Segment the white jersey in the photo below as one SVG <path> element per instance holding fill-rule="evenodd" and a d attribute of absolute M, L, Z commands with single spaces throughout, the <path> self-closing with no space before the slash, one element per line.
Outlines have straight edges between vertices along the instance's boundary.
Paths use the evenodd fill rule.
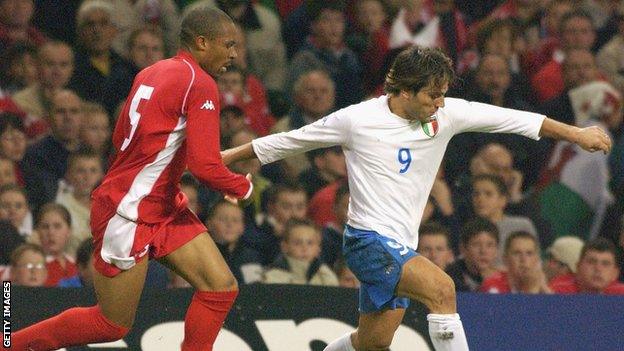
<path fill-rule="evenodd" d="M 539 132 L 545 116 L 538 114 L 509 109 L 453 98 L 444 98 L 445 106 L 437 111 L 428 124 L 404 119 L 392 113 L 388 106 L 388 96 L 381 96 L 337 111 L 313 123 L 289 132 L 276 134 L 253 140 L 252 144 L 255 153 L 263 165 L 296 154 L 318 148 L 341 145 L 344 151 L 348 173 L 350 200 L 347 223 L 354 228 L 374 231 L 416 250 L 418 243 L 418 229 L 427 200 L 448 143 L 453 135 L 464 132 L 475 131 L 497 133 L 514 133 L 538 140 Z"/>

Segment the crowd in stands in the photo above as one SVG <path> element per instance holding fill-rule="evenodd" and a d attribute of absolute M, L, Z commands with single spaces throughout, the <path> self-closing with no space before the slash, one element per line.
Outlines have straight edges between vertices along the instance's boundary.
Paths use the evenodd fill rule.
<path fill-rule="evenodd" d="M 181 15 L 193 6 L 217 6 L 230 15 L 237 25 L 237 59 L 229 71 L 216 79 L 221 95 L 221 148 L 240 146 L 260 136 L 296 129 L 341 108 L 383 94 L 384 76 L 393 58 L 408 45 L 439 47 L 453 60 L 458 77 L 446 96 L 542 113 L 558 121 L 579 126 L 600 125 L 608 131 L 615 145 L 609 154 L 586 152 L 570 142 L 534 141 L 516 135 L 467 133 L 453 137 L 435 181 L 422 220 L 418 252 L 451 275 L 457 290 L 490 293 L 583 293 L 624 294 L 624 111 L 624 2 L 616 0 L 137 0 L 86 0 L 82 1 L 0 0 L 0 276 L 16 285 L 74 287 L 91 286 L 93 270 L 89 222 L 92 191 L 102 179 L 113 156 L 111 133 L 121 109 L 137 72 L 159 60 L 174 56 L 179 48 L 178 34 Z M 232 171 L 253 176 L 254 194 L 247 207 L 233 205 L 186 173 L 179 187 L 188 199 L 189 208 L 202 220 L 240 284 L 277 283 L 356 287 L 360 284 L 342 259 L 342 237 L 350 201 L 344 155 L 339 146 L 311 151 L 264 167 L 256 159 L 231 164 Z M 146 285 L 159 288 L 187 287 L 187 281 L 151 261 Z"/>

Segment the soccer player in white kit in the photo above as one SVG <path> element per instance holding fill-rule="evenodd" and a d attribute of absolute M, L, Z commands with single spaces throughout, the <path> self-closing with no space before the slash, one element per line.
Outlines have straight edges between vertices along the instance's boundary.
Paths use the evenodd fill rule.
<path fill-rule="evenodd" d="M 538 114 L 497 107 L 491 105 L 443 97 L 454 77 L 451 60 L 438 50 L 411 47 L 399 54 L 386 77 L 385 86 L 386 95 L 344 108 L 300 129 L 259 138 L 248 144 L 222 152 L 224 163 L 255 157 L 265 164 L 317 148 L 339 145 L 343 148 L 347 164 L 350 193 L 348 220 L 344 236 L 343 252 L 348 265 L 361 282 L 359 308 L 360 313 L 358 329 L 330 343 L 325 351 L 372 350 L 388 350 L 395 332 L 401 322 L 410 299 L 418 300 L 427 306 L 430 338 L 436 350 L 468 350 L 465 334 L 457 311 L 454 283 L 446 273 L 424 257 L 414 252 L 418 245 L 418 230 L 425 205 L 447 145 L 453 135 L 464 132 L 516 133 L 534 139 L 544 136 L 575 142 L 588 151 L 609 151 L 612 143 L 606 133 L 597 127 L 579 128 L 563 124 Z"/>

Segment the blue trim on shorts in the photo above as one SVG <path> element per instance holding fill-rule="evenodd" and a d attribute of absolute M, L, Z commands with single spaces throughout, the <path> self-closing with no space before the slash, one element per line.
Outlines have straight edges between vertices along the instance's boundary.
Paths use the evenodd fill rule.
<path fill-rule="evenodd" d="M 399 297 L 395 295 L 395 290 L 400 278 L 403 265 L 410 259 L 418 255 L 414 250 L 374 231 L 357 229 L 347 225 L 344 232 L 343 241 L 343 253 L 348 266 L 361 283 L 359 294 L 359 312 L 368 313 L 387 309 L 408 308 L 410 299 L 406 297 Z"/>

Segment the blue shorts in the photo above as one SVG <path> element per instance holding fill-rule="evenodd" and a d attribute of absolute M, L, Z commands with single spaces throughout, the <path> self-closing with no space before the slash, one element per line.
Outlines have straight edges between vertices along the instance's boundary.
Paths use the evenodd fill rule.
<path fill-rule="evenodd" d="M 344 233 L 343 244 L 343 253 L 347 264 L 350 269 L 359 280 L 361 284 L 359 292 L 359 312 L 368 313 L 388 309 L 407 308 L 409 304 L 409 298 L 395 296 L 395 290 L 400 278 L 403 265 L 410 259 L 418 254 L 412 249 L 405 246 L 390 238 L 381 235 L 374 231 L 357 229 L 347 225 Z"/>

